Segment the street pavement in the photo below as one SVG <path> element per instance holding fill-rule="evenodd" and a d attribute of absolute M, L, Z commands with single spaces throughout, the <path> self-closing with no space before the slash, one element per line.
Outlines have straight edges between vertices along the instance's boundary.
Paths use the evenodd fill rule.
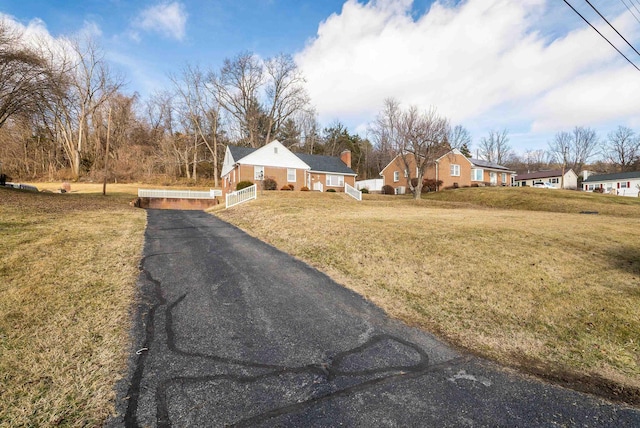
<path fill-rule="evenodd" d="M 129 376 L 118 385 L 118 414 L 106 424 L 112 427 L 215 427 L 219 426 L 364 427 L 545 427 L 568 426 L 593 427 L 640 427 L 640 409 L 619 405 L 531 378 L 472 356 L 459 353 L 427 333 L 388 318 L 379 308 L 312 268 L 211 215 L 198 211 L 149 210 L 139 287 L 140 295 L 134 330 Z"/>

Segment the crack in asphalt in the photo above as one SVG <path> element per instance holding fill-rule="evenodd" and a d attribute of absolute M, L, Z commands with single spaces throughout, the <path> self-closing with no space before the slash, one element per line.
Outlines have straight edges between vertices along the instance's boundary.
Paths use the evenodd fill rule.
<path fill-rule="evenodd" d="M 399 337 L 387 334 L 377 334 L 358 346 L 336 354 L 326 362 L 293 367 L 255 362 L 180 349 L 176 344 L 176 334 L 174 330 L 173 311 L 188 296 L 187 292 L 169 304 L 162 293 L 162 282 L 154 278 L 146 267 L 146 261 L 153 257 L 178 254 L 179 252 L 155 253 L 144 257 L 140 264 L 141 273 L 148 282 L 153 284 L 151 296 L 147 296 L 150 305 L 143 319 L 145 335 L 142 347 L 149 349 L 156 338 L 155 317 L 161 306 L 165 306 L 165 331 L 168 350 L 182 357 L 203 359 L 248 369 L 268 369 L 272 371 L 252 376 L 225 374 L 189 377 L 177 376 L 166 379 L 157 385 L 155 394 L 156 406 L 156 423 L 158 427 L 171 427 L 171 422 L 168 408 L 167 389 L 176 385 L 189 385 L 198 383 L 225 380 L 246 384 L 255 383 L 266 378 L 275 378 L 288 374 L 308 374 L 321 377 L 328 384 L 339 377 L 375 377 L 346 388 L 336 388 L 332 391 L 303 401 L 273 409 L 235 422 L 231 426 L 248 426 L 290 413 L 318 402 L 360 391 L 394 379 L 421 376 L 439 366 L 448 367 L 469 360 L 465 357 L 437 364 L 429 364 L 429 357 L 420 347 Z M 393 341 L 414 351 L 419 357 L 419 361 L 413 364 L 387 366 L 357 370 L 344 370 L 339 367 L 349 357 L 360 354 L 385 340 Z M 127 392 L 128 401 L 124 417 L 125 427 L 138 427 L 137 414 L 140 396 L 140 390 L 146 362 L 151 352 L 143 352 L 138 356 L 130 387 Z"/>

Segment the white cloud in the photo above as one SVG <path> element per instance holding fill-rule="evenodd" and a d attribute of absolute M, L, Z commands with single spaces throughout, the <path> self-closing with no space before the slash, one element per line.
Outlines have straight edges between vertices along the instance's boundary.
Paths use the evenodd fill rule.
<path fill-rule="evenodd" d="M 159 33 L 167 37 L 182 41 L 185 37 L 186 33 L 186 24 L 188 15 L 183 4 L 179 2 L 173 2 L 171 3 L 164 3 L 149 7 L 141 12 L 134 23 L 134 27 L 146 31 Z M 135 40 L 139 40 L 139 34 L 134 31 L 131 35 Z"/>
<path fill-rule="evenodd" d="M 555 39 L 551 37 L 546 17 L 553 13 L 574 13 L 546 0 L 471 0 L 460 2 L 436 1 L 424 15 L 414 18 L 411 14 L 412 0 L 379 0 L 363 4 L 353 0 L 347 0 L 339 14 L 334 14 L 320 24 L 317 35 L 295 58 L 308 80 L 308 89 L 323 121 L 339 117 L 348 120 L 371 120 L 387 97 L 394 97 L 406 104 L 416 104 L 423 107 L 435 106 L 456 123 L 472 123 L 475 129 L 504 127 L 505 118 L 530 127 L 533 132 L 549 132 L 581 124 L 590 126 L 592 122 L 628 121 L 640 108 L 639 85 L 638 72 L 627 63 L 590 28 L 582 25 L 574 29 L 554 28 Z M 613 23 L 624 34 L 638 35 L 630 16 L 621 16 Z"/>

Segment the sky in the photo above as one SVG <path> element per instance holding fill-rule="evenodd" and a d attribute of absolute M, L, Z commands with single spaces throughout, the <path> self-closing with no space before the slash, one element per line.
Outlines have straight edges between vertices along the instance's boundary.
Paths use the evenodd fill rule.
<path fill-rule="evenodd" d="M 67 0 L 0 0 L 0 16 L 31 33 L 59 39 L 88 32 L 98 41 L 110 63 L 127 81 L 126 92 L 138 92 L 143 99 L 157 90 L 170 88 L 169 73 L 178 73 L 187 64 L 218 69 L 226 59 L 248 50 L 264 59 L 282 53 L 291 54 L 306 78 L 306 85 L 321 124 L 327 127 L 338 119 L 353 132 L 364 136 L 386 98 L 395 98 L 404 106 L 416 105 L 426 110 L 431 108 L 471 131 L 473 150 L 491 130 L 508 130 L 511 145 L 517 153 L 547 148 L 555 133 L 579 126 L 593 127 L 603 139 L 620 124 L 640 131 L 640 71 L 631 65 L 561 0 L 369 0 L 185 0 L 181 1 Z M 634 47 L 640 51 L 640 0 L 589 0 Z M 640 55 L 633 50 L 582 0 L 568 0 L 623 53 L 640 68 Z"/>

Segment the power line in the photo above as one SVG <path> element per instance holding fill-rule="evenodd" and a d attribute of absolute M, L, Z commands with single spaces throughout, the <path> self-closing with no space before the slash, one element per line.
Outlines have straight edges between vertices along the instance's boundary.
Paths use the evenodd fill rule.
<path fill-rule="evenodd" d="M 626 2 L 625 0 L 621 0 L 621 2 L 625 5 L 627 9 L 636 20 L 639 24 L 640 22 L 640 18 L 637 16 Z M 633 1 L 630 0 L 631 3 L 633 7 L 637 10 L 639 10 L 638 9 L 633 2 Z M 638 11 L 639 12 L 640 14 L 640 11 Z"/>
<path fill-rule="evenodd" d="M 640 11 L 636 5 L 638 4 L 638 0 L 630 0 L 631 3 L 636 11 L 640 14 Z"/>
<path fill-rule="evenodd" d="M 598 10 L 592 4 L 589 0 L 585 0 L 588 5 L 604 20 L 620 37 L 640 56 L 640 52 L 618 31 Z"/>
<path fill-rule="evenodd" d="M 634 64 L 631 60 L 614 45 L 596 28 L 581 14 L 566 0 L 562 0 L 579 16 L 593 29 L 605 40 L 638 71 L 640 71 L 640 68 Z"/>

